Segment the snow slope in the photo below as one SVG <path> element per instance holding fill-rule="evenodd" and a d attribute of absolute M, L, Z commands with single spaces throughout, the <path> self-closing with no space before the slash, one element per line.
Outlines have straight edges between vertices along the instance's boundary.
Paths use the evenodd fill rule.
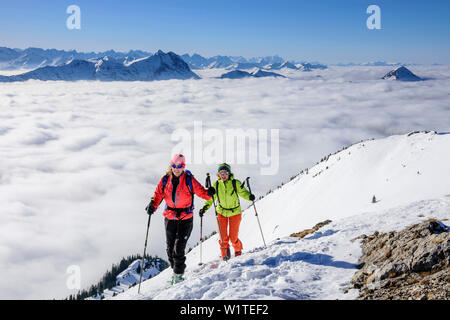
<path fill-rule="evenodd" d="M 142 283 L 141 294 L 137 294 L 137 289 L 133 288 L 117 296 L 116 299 L 284 299 L 354 299 L 359 295 L 358 290 L 353 289 L 346 291 L 355 272 L 359 257 L 362 253 L 359 241 L 351 241 L 362 234 L 371 234 L 376 231 L 385 232 L 394 230 L 399 231 L 412 224 L 417 223 L 431 217 L 442 219 L 450 219 L 450 197 L 419 201 L 409 205 L 376 212 L 365 213 L 351 217 L 340 219 L 324 227 L 314 234 L 300 240 L 290 237 L 284 237 L 269 244 L 267 248 L 258 247 L 237 258 L 233 258 L 228 262 L 213 260 L 199 267 L 188 254 L 188 262 L 191 258 L 185 281 L 172 287 L 167 285 L 167 280 L 170 276 L 171 270 L 167 269 L 154 278 Z"/>
<path fill-rule="evenodd" d="M 131 289 L 116 297 L 121 299 L 354 299 L 359 293 L 353 289 L 346 295 L 343 290 L 349 285 L 361 252 L 359 243 L 349 241 L 360 235 L 400 229 L 430 217 L 450 219 L 450 182 L 445 177 L 450 177 L 450 135 L 440 135 L 431 132 L 396 136 L 358 143 L 329 157 L 256 203 L 261 224 L 268 247 L 264 249 L 252 206 L 244 211 L 240 234 L 244 247 L 244 255 L 227 262 L 218 261 L 218 234 L 203 243 L 203 265 L 199 267 L 199 247 L 194 248 L 187 256 L 186 281 L 167 290 L 167 281 L 171 273 L 170 268 L 142 285 L 142 295 L 137 295 L 136 289 Z M 299 241 L 289 237 L 291 233 L 306 229 L 325 219 L 330 219 L 334 221 L 314 234 Z M 378 199 L 376 203 L 371 202 L 373 195 Z M 206 214 L 215 214 L 211 210 Z"/>

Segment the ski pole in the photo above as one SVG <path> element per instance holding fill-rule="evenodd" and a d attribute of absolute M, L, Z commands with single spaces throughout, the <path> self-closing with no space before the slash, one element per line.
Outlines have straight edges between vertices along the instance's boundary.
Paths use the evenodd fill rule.
<path fill-rule="evenodd" d="M 149 227 L 150 227 L 151 215 L 149 215 L 148 220 L 146 235 L 145 241 L 144 252 L 142 259 L 141 265 L 139 285 L 138 290 L 138 295 L 140 292 L 140 290 L 142 278 L 144 266 L 144 261 L 146 253 L 147 243 L 148 239 Z"/>
<path fill-rule="evenodd" d="M 219 234 L 221 242 L 221 247 L 223 253 L 224 251 L 224 244 L 223 237 L 221 232 L 219 220 L 214 195 L 213 196 L 213 202 L 215 210 L 216 219 L 218 227 Z M 207 173 L 206 183 L 206 187 L 208 188 L 211 187 L 211 182 L 209 173 Z M 219 190 L 216 190 L 216 194 L 218 191 Z"/>
<path fill-rule="evenodd" d="M 260 223 L 260 222 L 257 211 L 255 204 L 255 202 L 253 199 L 253 205 L 255 212 L 255 216 L 256 216 L 259 227 L 263 241 L 264 245 L 264 247 L 266 247 L 266 243 L 265 242 L 264 237 Z M 247 177 L 246 180 L 247 184 L 250 194 L 252 194 L 251 189 L 249 182 L 250 177 Z"/>
<path fill-rule="evenodd" d="M 203 240 L 202 233 L 202 218 L 203 218 L 201 215 L 200 220 L 200 260 L 199 265 L 202 265 L 202 244 Z"/>

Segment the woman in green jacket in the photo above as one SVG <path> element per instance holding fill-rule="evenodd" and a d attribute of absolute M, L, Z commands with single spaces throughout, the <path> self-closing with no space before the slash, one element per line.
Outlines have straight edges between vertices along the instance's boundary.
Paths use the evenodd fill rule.
<path fill-rule="evenodd" d="M 239 196 L 247 200 L 251 201 L 255 200 L 255 196 L 249 192 L 239 180 L 235 179 L 230 166 L 225 163 L 218 166 L 218 180 L 211 186 L 215 189 L 216 195 L 211 199 L 206 201 L 202 209 L 200 209 L 199 214 L 201 216 L 210 208 L 216 197 L 218 201 L 217 207 L 219 231 L 220 237 L 219 241 L 221 252 L 221 256 L 224 260 L 228 260 L 231 255 L 229 242 L 231 241 L 236 256 L 242 255 L 242 243 L 238 237 L 240 223 L 242 218 Z"/>

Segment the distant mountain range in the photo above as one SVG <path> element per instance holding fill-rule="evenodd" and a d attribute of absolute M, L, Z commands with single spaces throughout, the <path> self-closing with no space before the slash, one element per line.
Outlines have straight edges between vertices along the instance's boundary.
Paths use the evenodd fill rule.
<path fill-rule="evenodd" d="M 24 81 L 32 79 L 41 80 L 63 80 L 67 81 L 84 80 L 115 81 L 145 81 L 179 79 L 197 79 L 201 78 L 191 70 L 222 68 L 230 71 L 223 74 L 218 78 L 238 79 L 249 77 L 285 77 L 280 74 L 270 71 L 283 70 L 295 70 L 308 72 L 317 69 L 327 69 L 325 65 L 317 63 L 286 61 L 277 55 L 247 59 L 241 56 L 217 56 L 206 58 L 198 54 L 184 54 L 180 56 L 172 52 L 165 53 L 160 50 L 153 54 L 149 52 L 137 50 L 131 50 L 125 53 L 112 50 L 97 53 L 93 52 L 84 53 L 73 50 L 69 51 L 52 49 L 30 48 L 22 50 L 0 47 L 0 70 L 32 70 L 21 74 L 10 76 L 0 76 L 0 82 L 7 82 Z M 405 81 L 416 81 L 423 80 L 398 63 L 391 63 L 378 61 L 360 64 L 337 64 L 341 66 L 394 66 L 398 67 L 385 75 L 382 79 L 391 79 Z"/>
<path fill-rule="evenodd" d="M 45 66 L 19 75 L 9 76 L 0 76 L 0 82 L 7 82 L 24 81 L 32 79 L 41 80 L 63 80 L 67 81 L 84 80 L 117 81 L 147 81 L 177 79 L 199 79 L 199 76 L 190 70 L 189 66 L 179 56 L 172 52 L 165 53 L 160 50 L 157 53 L 151 56 L 132 60 L 131 62 L 123 61 L 108 57 L 97 60 L 82 60 L 76 59 L 57 66 Z"/>
<path fill-rule="evenodd" d="M 278 77 L 285 78 L 285 76 L 272 72 L 264 71 L 258 68 L 256 68 L 251 72 L 249 72 L 241 70 L 234 70 L 221 75 L 219 78 L 224 79 L 238 79 L 254 77 L 258 78 L 263 77 Z"/>
<path fill-rule="evenodd" d="M 46 66 L 56 66 L 68 63 L 75 60 L 85 60 L 100 59 L 107 57 L 122 62 L 130 62 L 137 59 L 151 56 L 152 54 L 147 52 L 136 50 L 132 50 L 126 53 L 122 53 L 111 50 L 97 53 L 93 52 L 83 53 L 84 52 L 58 50 L 54 49 L 28 48 L 23 50 L 21 49 L 13 49 L 5 47 L 0 47 L 0 69 L 4 70 L 25 69 L 34 69 Z"/>
<path fill-rule="evenodd" d="M 24 81 L 32 79 L 43 80 L 64 80 L 69 81 L 84 80 L 117 81 L 144 81 L 178 79 L 199 79 L 200 77 L 191 70 L 220 68 L 232 71 L 241 69 L 240 73 L 225 74 L 223 78 L 232 77 L 259 77 L 268 76 L 283 77 L 278 74 L 268 72 L 272 70 L 290 69 L 304 71 L 310 71 L 314 69 L 324 69 L 328 67 L 319 63 L 293 62 L 286 61 L 277 55 L 247 59 L 241 56 L 217 56 L 206 58 L 198 54 L 184 54 L 180 56 L 172 52 L 166 53 L 160 50 L 154 54 L 138 50 L 132 50 L 124 53 L 111 50 L 97 53 L 93 52 L 84 53 L 82 52 L 35 48 L 15 49 L 0 46 L 0 70 L 31 70 L 22 74 L 10 76 L 0 76 L 0 82 L 7 82 Z M 241 70 L 253 70 L 253 72 L 247 72 Z"/>
<path fill-rule="evenodd" d="M 310 71 L 313 69 L 325 69 L 328 67 L 319 63 L 315 64 L 304 62 L 289 62 L 278 56 L 271 56 L 247 59 L 243 57 L 216 56 L 209 58 L 205 58 L 198 54 L 193 54 L 191 57 L 189 54 L 185 54 L 180 57 L 188 63 L 191 69 L 222 68 L 229 70 L 248 70 L 258 68 L 269 70 L 279 70 L 283 68 L 286 68 L 305 71 Z"/>
<path fill-rule="evenodd" d="M 393 62 L 379 61 L 376 61 L 372 62 L 354 63 L 337 63 L 336 66 L 399 66 L 403 65 L 402 63 L 398 62 Z"/>
<path fill-rule="evenodd" d="M 405 66 L 419 66 L 423 64 L 414 63 L 396 62 L 376 61 L 371 61 L 373 62 L 369 62 L 353 63 L 354 62 L 347 63 L 343 63 L 329 64 L 332 66 L 342 66 L 346 67 L 353 66 L 368 66 L 370 67 L 375 66 L 373 67 L 382 66 L 390 66 L 394 67 Z M 443 65 L 438 63 L 434 63 L 431 65 L 436 66 Z"/>
<path fill-rule="evenodd" d="M 127 52 L 117 52 L 113 50 L 102 52 L 89 52 L 85 53 L 74 50 L 69 51 L 52 49 L 31 48 L 23 49 L 15 49 L 4 47 L 0 47 L 0 70 L 33 69 L 48 66 L 58 66 L 67 64 L 75 60 L 99 60 L 106 57 L 119 63 L 128 64 L 136 60 L 153 56 L 153 53 L 139 50 L 131 50 Z M 273 56 L 259 57 L 247 59 L 241 56 L 223 56 L 219 55 L 208 58 L 206 58 L 198 54 L 184 54 L 180 56 L 189 66 L 191 70 L 211 68 L 225 68 L 231 70 L 260 68 L 277 70 L 285 67 L 305 71 L 309 71 L 312 69 L 325 69 L 326 65 L 303 62 L 289 62 L 285 60 L 277 55 Z"/>

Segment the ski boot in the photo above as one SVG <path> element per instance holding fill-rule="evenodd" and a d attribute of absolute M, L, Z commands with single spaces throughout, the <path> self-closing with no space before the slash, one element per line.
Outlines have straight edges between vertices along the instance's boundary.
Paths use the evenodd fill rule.
<path fill-rule="evenodd" d="M 223 257 L 224 262 L 225 261 L 228 261 L 231 257 L 231 253 L 230 248 L 227 248 L 227 253 L 225 257 Z"/>
<path fill-rule="evenodd" d="M 179 274 L 173 273 L 171 281 L 171 285 L 175 285 L 175 284 L 180 282 L 184 280 L 183 275 L 184 274 Z"/>

